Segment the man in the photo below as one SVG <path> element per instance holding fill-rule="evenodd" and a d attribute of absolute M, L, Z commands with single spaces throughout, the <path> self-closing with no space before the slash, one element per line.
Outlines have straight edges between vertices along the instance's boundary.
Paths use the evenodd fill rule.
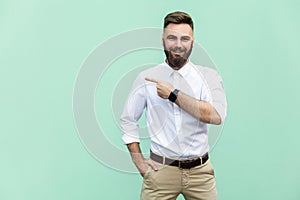
<path fill-rule="evenodd" d="M 217 194 L 213 169 L 208 156 L 209 149 L 207 124 L 220 124 L 225 120 L 227 106 L 221 79 L 217 72 L 208 68 L 195 65 L 188 60 L 191 53 L 194 41 L 193 28 L 193 22 L 190 16 L 183 12 L 174 12 L 167 15 L 164 20 L 164 30 L 162 40 L 166 57 L 165 62 L 159 65 L 144 71 L 136 78 L 121 116 L 121 124 L 123 135 L 123 140 L 130 152 L 134 163 L 144 179 L 141 195 L 142 200 L 175 200 L 180 193 L 188 200 L 196 199 L 210 200 L 217 199 Z M 142 114 L 146 108 L 146 118 L 149 135 L 151 139 L 151 150 L 150 159 L 145 159 L 141 153 L 138 121 Z"/>

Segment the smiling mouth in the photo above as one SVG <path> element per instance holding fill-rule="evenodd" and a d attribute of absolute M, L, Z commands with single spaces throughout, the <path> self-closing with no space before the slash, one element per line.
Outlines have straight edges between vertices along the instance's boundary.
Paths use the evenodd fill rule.
<path fill-rule="evenodd" d="M 183 52 L 172 52 L 173 55 L 177 57 L 179 57 L 183 55 Z"/>

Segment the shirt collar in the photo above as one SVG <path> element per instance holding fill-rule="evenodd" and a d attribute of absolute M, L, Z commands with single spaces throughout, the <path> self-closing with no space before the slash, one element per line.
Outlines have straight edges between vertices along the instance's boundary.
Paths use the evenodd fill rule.
<path fill-rule="evenodd" d="M 192 63 L 188 60 L 188 62 L 182 67 L 178 70 L 173 70 L 173 68 L 169 66 L 167 62 L 165 60 L 163 64 L 163 65 L 167 71 L 168 75 L 171 76 L 173 72 L 174 73 L 176 71 L 183 77 L 185 77 L 189 72 L 192 67 Z"/>

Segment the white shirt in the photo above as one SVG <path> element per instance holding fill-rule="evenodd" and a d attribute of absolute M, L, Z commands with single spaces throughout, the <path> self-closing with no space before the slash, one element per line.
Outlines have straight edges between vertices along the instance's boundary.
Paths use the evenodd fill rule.
<path fill-rule="evenodd" d="M 160 98 L 157 93 L 156 84 L 145 80 L 146 77 L 153 78 L 171 83 L 176 88 L 188 95 L 200 100 L 208 102 L 212 104 L 220 116 L 223 123 L 226 116 L 226 110 L 227 104 L 221 78 L 215 70 L 206 67 L 196 66 L 190 62 L 185 65 L 179 70 L 174 70 L 165 62 L 159 65 L 141 72 L 134 82 L 121 116 L 121 127 L 123 135 L 123 143 L 128 144 L 134 142 L 140 142 L 138 121 L 146 108 L 146 119 L 148 131 L 151 141 L 151 150 L 156 154 L 170 158 L 177 159 L 192 158 L 201 156 L 209 151 L 208 138 L 208 131 L 207 124 L 194 117 L 167 99 Z"/>

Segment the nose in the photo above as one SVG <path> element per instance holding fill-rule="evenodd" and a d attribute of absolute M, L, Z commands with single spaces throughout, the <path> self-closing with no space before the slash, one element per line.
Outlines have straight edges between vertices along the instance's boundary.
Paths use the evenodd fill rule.
<path fill-rule="evenodd" d="M 183 47 L 182 42 L 180 38 L 179 37 L 176 41 L 175 46 L 177 48 L 182 48 Z"/>

